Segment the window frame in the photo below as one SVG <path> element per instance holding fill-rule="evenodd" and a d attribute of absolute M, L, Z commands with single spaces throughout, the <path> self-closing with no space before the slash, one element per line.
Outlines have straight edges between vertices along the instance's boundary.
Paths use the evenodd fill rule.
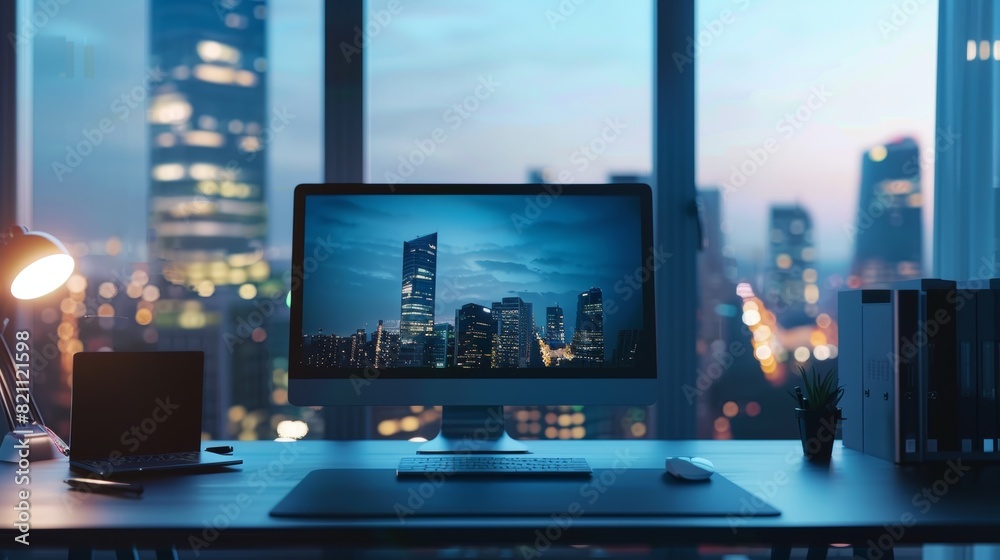
<path fill-rule="evenodd" d="M 22 223 L 18 220 L 17 205 L 18 196 L 16 167 L 17 163 L 17 108 L 16 104 L 17 90 L 17 72 L 16 24 L 17 2 L 0 2 L 0 36 L 12 43 L 9 47 L 0 48 L 0 84 L 4 84 L 0 89 L 0 227 L 7 227 L 16 223 Z"/>

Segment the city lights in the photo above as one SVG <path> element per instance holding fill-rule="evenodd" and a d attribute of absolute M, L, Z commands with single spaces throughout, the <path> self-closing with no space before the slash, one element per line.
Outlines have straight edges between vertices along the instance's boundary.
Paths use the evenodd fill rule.
<path fill-rule="evenodd" d="M 884 160 L 887 156 L 888 152 L 885 146 L 876 146 L 870 149 L 869 154 L 869 158 L 874 162 L 880 162 Z"/>
<path fill-rule="evenodd" d="M 294 440 L 303 439 L 309 432 L 307 423 L 300 420 L 283 420 L 277 424 L 276 430 L 279 438 L 288 438 Z"/>
<path fill-rule="evenodd" d="M 192 108 L 186 97 L 180 94 L 170 93 L 156 96 L 151 100 L 148 116 L 150 124 L 166 124 L 177 125 L 186 122 L 190 117 L 192 113 Z"/>
<path fill-rule="evenodd" d="M 239 62 L 240 58 L 240 54 L 239 50 L 231 46 L 215 41 L 199 41 L 196 46 L 196 50 L 199 56 L 206 62 L 224 62 L 230 64 L 235 64 Z"/>

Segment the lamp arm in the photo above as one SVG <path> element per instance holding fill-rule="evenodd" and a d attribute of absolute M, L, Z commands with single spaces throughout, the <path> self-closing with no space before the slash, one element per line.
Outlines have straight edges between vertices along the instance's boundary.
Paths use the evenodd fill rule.
<path fill-rule="evenodd" d="M 8 344 L 3 335 L 9 320 L 3 317 L 3 321 L 0 325 L 0 343 L 3 347 L 2 356 L 2 364 L 0 364 L 0 399 L 6 421 L 11 431 L 17 428 L 14 418 L 15 402 L 12 384 L 16 376 L 16 366 Z M 29 395 L 29 405 L 32 400 Z"/>

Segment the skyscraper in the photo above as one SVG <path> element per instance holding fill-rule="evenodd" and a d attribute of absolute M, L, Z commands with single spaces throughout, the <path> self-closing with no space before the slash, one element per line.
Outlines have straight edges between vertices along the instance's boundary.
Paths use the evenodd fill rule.
<path fill-rule="evenodd" d="M 774 205 L 770 211 L 769 242 L 769 257 L 764 290 L 762 298 L 783 326 L 795 326 L 808 323 L 818 314 L 817 303 L 820 295 L 817 282 L 816 255 L 813 240 L 813 225 L 809 213 L 800 205 Z"/>
<path fill-rule="evenodd" d="M 373 366 L 378 369 L 395 367 L 397 358 L 399 353 L 399 334 L 385 330 L 383 320 L 379 319 L 376 330 L 371 336 L 372 356 Z"/>
<path fill-rule="evenodd" d="M 594 287 L 578 296 L 576 327 L 573 337 L 572 350 L 574 357 L 574 365 L 603 365 L 605 358 L 605 345 L 603 327 L 604 317 L 602 289 Z"/>
<path fill-rule="evenodd" d="M 565 344 L 565 332 L 564 313 L 562 308 L 558 305 L 546 308 L 546 326 L 545 339 L 549 346 L 559 345 L 555 347 L 560 347 Z"/>
<path fill-rule="evenodd" d="M 933 145 L 925 147 L 924 162 L 933 163 L 935 173 L 933 255 L 933 276 L 959 280 L 978 280 L 1000 276 L 997 265 L 1000 254 L 1000 140 L 997 118 L 1000 113 L 1000 85 L 997 81 L 996 41 L 1000 36 L 1000 6 L 993 0 L 965 0 L 961 2 L 940 2 L 938 12 L 937 60 L 936 133 Z"/>
<path fill-rule="evenodd" d="M 433 336 L 436 281 L 437 255 L 437 232 L 404 242 L 403 247 L 400 334 L 401 345 L 398 365 L 404 367 L 429 366 L 431 359 L 428 344 L 429 336 Z"/>
<path fill-rule="evenodd" d="M 900 138 L 889 143 L 871 148 L 862 157 L 860 198 L 856 223 L 847 231 L 854 241 L 855 253 L 848 282 L 850 287 L 885 287 L 894 281 L 920 277 L 922 273 L 922 202 L 919 149 L 913 138 Z"/>
<path fill-rule="evenodd" d="M 149 204 L 151 263 L 161 258 L 164 274 L 170 282 L 209 290 L 209 285 L 235 284 L 268 278 L 268 269 L 262 258 L 267 229 L 265 146 L 278 119 L 271 118 L 266 108 L 266 3 L 262 0 L 235 2 L 221 15 L 213 3 L 200 0 L 151 0 L 150 64 L 165 76 L 151 91 L 148 110 L 151 176 Z"/>
<path fill-rule="evenodd" d="M 149 65 L 158 75 L 149 91 L 147 115 L 150 148 L 149 223 L 150 283 L 163 293 L 149 311 L 158 350 L 205 350 L 205 415 L 202 428 L 217 437 L 229 434 L 227 412 L 235 403 L 234 398 L 248 393 L 243 387 L 270 387 L 271 375 L 265 348 L 256 356 L 257 368 L 245 368 L 256 352 L 243 346 L 255 344 L 253 331 L 259 328 L 258 337 L 267 332 L 269 318 L 256 309 L 247 308 L 235 285 L 268 280 L 270 265 L 263 259 L 267 228 L 265 146 L 281 122 L 266 110 L 266 2 L 262 0 L 234 3 L 222 14 L 214 4 L 195 0 L 152 0 L 149 5 L 150 22 Z M 247 329 L 249 315 L 256 312 L 261 318 L 254 328 Z M 196 328 L 201 336 L 191 337 Z"/>
<path fill-rule="evenodd" d="M 358 329 L 355 334 L 345 338 L 345 342 L 348 344 L 349 352 L 348 365 L 351 367 L 366 367 L 372 362 L 368 352 L 368 341 L 365 329 Z"/>
<path fill-rule="evenodd" d="M 500 302 L 493 302 L 492 313 L 497 325 L 497 346 L 495 367 L 526 368 L 531 364 L 532 360 L 531 348 L 534 337 L 533 331 L 534 323 L 531 303 L 524 302 L 520 297 L 506 297 Z"/>
<path fill-rule="evenodd" d="M 456 366 L 462 368 L 488 368 L 493 366 L 493 351 L 496 328 L 491 309 L 475 303 L 468 303 L 456 311 L 455 345 L 455 356 Z"/>
<path fill-rule="evenodd" d="M 453 325 L 449 323 L 440 323 L 435 325 L 434 330 L 434 339 L 432 345 L 432 366 L 436 368 L 454 367 L 455 351 L 455 329 Z"/>
<path fill-rule="evenodd" d="M 614 352 L 612 362 L 616 367 L 623 368 L 634 367 L 637 363 L 636 359 L 639 348 L 641 333 L 640 329 L 623 329 L 618 332 L 616 348 Z"/>

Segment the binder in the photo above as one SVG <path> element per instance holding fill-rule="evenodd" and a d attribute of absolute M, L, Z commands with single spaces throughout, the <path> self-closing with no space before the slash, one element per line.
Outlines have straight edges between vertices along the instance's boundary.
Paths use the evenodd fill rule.
<path fill-rule="evenodd" d="M 902 289 L 894 292 L 893 308 L 894 356 L 894 380 L 897 391 L 896 415 L 894 419 L 894 428 L 899 439 L 899 444 L 892 458 L 899 463 L 922 461 L 924 448 L 921 430 L 921 416 L 922 402 L 919 375 L 921 353 L 925 346 L 917 344 L 920 291 L 910 289 Z"/>
<path fill-rule="evenodd" d="M 891 292 L 887 290 L 864 290 L 862 296 L 860 329 L 863 343 L 862 352 L 862 414 L 863 452 L 896 462 L 901 445 L 896 417 L 898 399 L 894 371 L 893 305 Z"/>
<path fill-rule="evenodd" d="M 991 280 L 988 289 L 979 289 L 981 284 L 970 285 L 934 279 L 925 279 L 895 283 L 892 290 L 861 290 L 839 293 L 841 382 L 846 386 L 842 404 L 847 418 L 861 418 L 858 423 L 844 425 L 844 444 L 867 454 L 904 464 L 957 459 L 1000 461 L 1000 279 Z"/>
<path fill-rule="evenodd" d="M 845 390 L 840 404 L 845 420 L 842 424 L 842 438 L 844 446 L 864 452 L 863 378 L 864 362 L 862 355 L 864 336 L 862 313 L 863 298 L 871 290 L 852 290 L 838 292 L 838 321 L 840 326 L 838 334 L 839 343 L 838 360 L 839 381 Z M 882 290 L 888 299 L 888 290 Z"/>
<path fill-rule="evenodd" d="M 977 338 L 979 345 L 978 387 L 979 391 L 978 407 L 979 411 L 979 436 L 982 450 L 985 457 L 991 459 L 1000 459 L 997 428 L 998 422 L 997 391 L 997 320 L 996 316 L 998 289 L 984 289 L 977 292 Z"/>
<path fill-rule="evenodd" d="M 927 380 L 927 389 L 924 395 L 926 402 L 925 429 L 926 433 L 925 450 L 925 459 L 940 460 L 959 456 L 960 448 L 958 433 L 958 387 L 959 383 L 956 328 L 958 321 L 955 302 L 956 288 L 953 281 L 947 289 L 927 289 L 920 294 L 922 308 L 920 329 L 926 332 L 927 346 L 921 356 L 926 356 L 926 366 L 918 373 Z"/>
<path fill-rule="evenodd" d="M 979 416 L 978 378 L 979 346 L 977 338 L 977 324 L 978 316 L 977 303 L 979 290 L 963 288 L 956 291 L 954 300 L 956 316 L 957 393 L 958 401 L 958 433 L 960 452 L 963 456 L 978 457 L 982 452 L 982 446 L 978 434 L 979 426 L 978 420 Z"/>

